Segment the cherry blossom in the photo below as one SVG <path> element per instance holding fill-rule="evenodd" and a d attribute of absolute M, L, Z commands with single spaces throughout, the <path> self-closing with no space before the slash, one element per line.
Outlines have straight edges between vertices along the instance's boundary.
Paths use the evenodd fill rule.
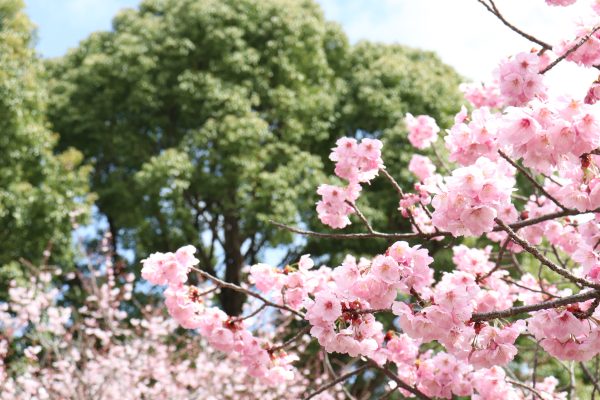
<path fill-rule="evenodd" d="M 416 117 L 409 113 L 406 113 L 405 121 L 408 131 L 408 139 L 413 146 L 419 149 L 424 149 L 429 147 L 437 140 L 437 136 L 440 131 L 440 129 L 433 118 L 425 115 L 420 115 Z"/>
<path fill-rule="evenodd" d="M 157 288 L 135 287 L 135 273 L 117 274 L 109 256 L 97 271 L 77 272 L 83 294 L 82 304 L 75 308 L 57 277 L 66 278 L 46 265 L 25 282 L 16 279 L 8 282 L 7 301 L 0 302 L 0 397 L 17 399 L 74 398 L 124 399 L 145 398 L 267 399 L 312 398 L 327 400 L 346 398 L 344 381 L 359 375 L 366 382 L 377 375 L 375 392 L 397 391 L 404 397 L 451 399 L 462 395 L 478 400 L 523 399 L 564 400 L 568 394 L 558 389 L 573 384 L 542 373 L 527 361 L 550 358 L 578 362 L 583 374 L 590 374 L 585 363 L 600 353 L 600 122 L 598 80 L 579 96 L 554 95 L 544 84 L 545 74 L 565 59 L 587 69 L 600 64 L 600 34 L 593 22 L 583 21 L 571 36 L 552 44 L 532 39 L 539 51 L 526 49 L 502 60 L 490 83 L 460 85 L 470 109 L 463 106 L 443 132 L 447 154 L 431 148 L 442 131 L 432 116 L 405 114 L 409 142 L 425 154 L 413 154 L 406 167 L 415 177 L 399 174 L 405 181 L 396 181 L 382 159 L 385 131 L 338 139 L 328 158 L 335 164 L 335 182 L 318 186 L 316 209 L 320 222 L 337 230 L 350 225 L 350 215 L 356 215 L 357 233 L 332 233 L 286 227 L 316 239 L 373 239 L 374 246 L 357 246 L 341 260 L 324 254 L 290 256 L 280 265 L 259 263 L 243 268 L 244 283 L 233 284 L 203 270 L 191 244 L 165 253 L 153 253 L 141 261 L 141 278 Z M 359 209 L 358 198 L 381 173 L 399 207 L 387 222 L 374 227 Z M 227 315 L 219 306 L 219 292 L 224 289 L 239 291 L 248 297 L 241 315 Z M 147 295 L 161 293 L 165 307 L 136 304 L 136 289 Z M 569 6 L 574 0 L 545 0 L 551 6 Z M 488 11 L 503 19 L 496 7 L 488 5 Z M 377 190 L 373 196 L 391 196 Z"/>

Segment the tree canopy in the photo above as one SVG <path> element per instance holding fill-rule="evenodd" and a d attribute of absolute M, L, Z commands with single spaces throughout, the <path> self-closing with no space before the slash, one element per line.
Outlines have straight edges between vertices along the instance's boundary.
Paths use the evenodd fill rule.
<path fill-rule="evenodd" d="M 270 219 L 289 224 L 310 223 L 314 217 L 315 185 L 322 180 L 323 161 L 337 138 L 345 134 L 377 136 L 396 144 L 388 166 L 398 169 L 408 161 L 403 116 L 407 111 L 427 113 L 445 123 L 459 107 L 458 75 L 433 54 L 399 46 L 362 42 L 352 46 L 338 25 L 326 21 L 318 5 L 312 1 L 270 0 L 145 0 L 137 10 L 124 10 L 115 17 L 112 31 L 94 33 L 64 57 L 50 61 L 51 87 L 50 119 L 55 130 L 61 133 L 60 148 L 77 147 L 93 167 L 91 186 L 98 195 L 97 207 L 108 220 L 113 236 L 122 247 L 135 250 L 138 257 L 192 243 L 198 247 L 201 266 L 211 272 L 221 272 L 226 280 L 239 284 L 242 265 L 256 262 L 266 248 L 291 243 L 292 236 L 268 223 Z M 228 314 L 239 313 L 243 299 L 224 290 L 221 300 Z M 371 196 L 374 204 L 386 203 L 387 209 L 396 210 L 397 204 L 384 188 L 379 196 Z"/>
<path fill-rule="evenodd" d="M 0 131 L 0 240 L 2 244 L 0 254 L 0 266 L 4 265 L 0 282 L 7 282 L 7 276 L 14 276 L 19 270 L 9 262 L 22 258 L 35 262 L 43 257 L 44 250 L 51 250 L 52 258 L 64 260 L 71 252 L 71 219 L 78 211 L 85 211 L 87 198 L 87 168 L 78 168 L 82 158 L 82 153 L 67 146 L 58 154 L 53 153 L 58 137 L 48 129 L 45 117 L 47 94 L 42 77 L 44 71 L 31 46 L 33 25 L 22 11 L 23 3 L 17 0 L 8 0 L 0 2 Z"/>

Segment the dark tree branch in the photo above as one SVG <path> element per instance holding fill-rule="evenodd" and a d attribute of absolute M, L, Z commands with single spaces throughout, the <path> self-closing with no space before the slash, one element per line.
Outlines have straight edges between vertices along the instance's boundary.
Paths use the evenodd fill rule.
<path fill-rule="evenodd" d="M 394 240 L 419 238 L 426 239 L 431 239 L 437 237 L 445 237 L 452 236 L 450 232 L 445 232 L 441 231 L 430 233 L 384 233 L 376 231 L 372 233 L 328 233 L 305 230 L 290 226 L 272 220 L 268 221 L 275 226 L 301 235 L 337 239 L 353 239 L 380 238 Z M 513 229 L 519 229 L 528 226 L 534 225 L 543 222 L 567 216 L 581 215 L 582 214 L 600 212 L 600 208 L 582 212 L 569 209 L 562 211 L 547 214 L 542 216 L 521 221 L 508 225 Z M 495 232 L 503 230 L 503 227 L 497 225 L 493 229 Z"/>
<path fill-rule="evenodd" d="M 583 37 L 573 46 L 566 51 L 566 52 L 556 59 L 540 72 L 540 74 L 544 74 L 582 46 L 584 44 L 600 29 L 600 25 L 593 28 L 592 31 Z"/>
<path fill-rule="evenodd" d="M 595 379 L 591 372 L 588 369 L 583 362 L 580 362 L 579 364 L 582 370 L 586 376 L 592 383 L 594 387 L 594 391 L 595 390 L 600 392 L 600 387 L 597 379 Z"/>
<path fill-rule="evenodd" d="M 451 234 L 448 232 L 422 233 L 384 233 L 375 231 L 372 233 L 327 233 L 304 230 L 279 223 L 271 220 L 270 223 L 276 226 L 298 234 L 317 237 L 339 239 L 354 239 L 377 238 L 389 239 L 393 240 L 417 238 L 430 239 L 436 237 L 450 236 Z"/>
<path fill-rule="evenodd" d="M 545 42 L 523 31 L 512 24 L 506 20 L 499 10 L 495 4 L 493 0 L 489 0 L 490 4 L 487 3 L 483 0 L 476 0 L 480 3 L 491 13 L 497 17 L 502 23 L 510 29 L 526 39 L 540 46 L 545 50 L 551 50 L 552 46 Z"/>
<path fill-rule="evenodd" d="M 593 290 L 553 300 L 530 305 L 511 307 L 511 308 L 499 311 L 495 311 L 484 313 L 476 313 L 472 315 L 471 321 L 475 322 L 492 320 L 493 319 L 509 317 L 540 310 L 549 309 L 581 302 L 600 297 L 600 291 L 596 290 Z"/>
<path fill-rule="evenodd" d="M 345 374 L 330 382 L 322 386 L 303 399 L 308 400 L 314 397 L 332 387 L 339 383 L 343 382 L 352 377 L 359 374 L 369 367 L 366 364 L 350 372 Z"/>
<path fill-rule="evenodd" d="M 600 299 L 600 289 L 581 292 L 575 295 L 568 296 L 530 305 L 518 306 L 512 307 L 504 310 L 481 313 L 474 313 L 471 318 L 472 322 L 486 321 L 494 319 L 509 317 L 540 310 L 556 308 L 562 306 L 586 301 L 592 299 Z M 354 313 L 359 314 L 391 312 L 393 311 L 390 309 L 366 309 L 353 311 Z M 579 318 L 586 318 L 590 316 L 581 314 Z M 591 308 L 596 308 L 592 306 Z"/>
<path fill-rule="evenodd" d="M 268 351 L 271 353 L 273 353 L 283 349 L 287 347 L 302 337 L 302 336 L 310 331 L 311 327 L 310 324 L 302 329 L 292 337 L 285 342 L 277 346 L 271 347 Z"/>
<path fill-rule="evenodd" d="M 415 387 L 409 385 L 403 381 L 395 374 L 386 367 L 382 367 L 372 360 L 369 360 L 369 363 L 376 369 L 384 373 L 387 377 L 391 379 L 401 388 L 408 391 L 413 394 L 418 398 L 422 400 L 433 400 L 428 396 L 423 393 Z"/>
<path fill-rule="evenodd" d="M 494 220 L 511 238 L 514 242 L 518 244 L 542 263 L 553 271 L 569 280 L 569 281 L 578 283 L 584 286 L 600 289 L 600 285 L 586 280 L 587 279 L 580 278 L 574 275 L 569 271 L 555 264 L 542 254 L 538 250 L 525 240 L 516 234 L 515 231 L 498 218 Z"/>
<path fill-rule="evenodd" d="M 295 315 L 301 318 L 304 318 L 304 314 L 285 305 L 281 305 L 270 301 L 259 294 L 234 284 L 229 283 L 215 277 L 200 269 L 193 267 L 190 268 L 195 271 L 199 274 L 204 278 L 209 280 L 213 282 L 218 286 L 222 288 L 228 289 L 242 293 L 260 300 L 268 306 L 276 308 L 290 312 Z"/>
<path fill-rule="evenodd" d="M 400 199 L 404 199 L 404 193 L 402 189 L 398 183 L 389 173 L 385 168 L 381 168 L 380 171 L 385 178 L 391 183 L 392 187 L 396 190 L 399 195 Z M 416 229 L 418 233 L 422 235 L 423 233 L 420 227 L 416 222 L 413 215 L 411 210 L 407 209 L 408 216 L 412 226 Z"/>
<path fill-rule="evenodd" d="M 375 232 L 368 220 L 355 204 L 347 200 L 346 199 L 346 203 L 352 207 L 355 211 L 361 220 L 365 225 L 369 233 L 373 234 Z"/>
<path fill-rule="evenodd" d="M 528 171 L 510 158 L 502 150 L 498 150 L 498 152 L 502 158 L 503 158 L 509 163 L 523 174 L 540 192 L 554 203 L 563 210 L 563 211 L 568 209 L 563 205 L 544 189 L 543 186 L 538 183 L 533 176 L 530 175 Z"/>

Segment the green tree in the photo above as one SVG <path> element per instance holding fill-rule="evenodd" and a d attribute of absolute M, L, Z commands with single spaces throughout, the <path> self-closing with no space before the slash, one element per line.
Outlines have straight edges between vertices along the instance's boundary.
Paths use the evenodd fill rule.
<path fill-rule="evenodd" d="M 406 193 L 411 191 L 417 179 L 408 171 L 407 166 L 413 154 L 418 151 L 406 140 L 407 132 L 404 122 L 405 113 L 409 112 L 415 115 L 424 114 L 432 116 L 442 128 L 451 126 L 462 100 L 458 87 L 462 79 L 452 68 L 442 63 L 436 54 L 395 44 L 383 44 L 363 41 L 350 48 L 339 74 L 343 77 L 346 84 L 344 93 L 341 97 L 334 135 L 365 137 L 375 137 L 384 141 L 383 157 L 388 171 L 400 184 Z M 357 203 L 375 229 L 384 232 L 409 232 L 411 228 L 407 219 L 403 218 L 397 210 L 399 203 L 398 195 L 386 180 L 381 177 L 374 180 L 363 192 Z M 315 255 L 326 254 L 331 255 L 330 265 L 337 265 L 349 250 L 357 255 L 368 255 L 383 251 L 390 244 L 383 240 L 358 241 L 350 240 L 344 242 L 342 251 L 339 240 L 318 239 L 308 241 L 294 256 L 307 251 Z M 365 226 L 355 217 L 353 225 L 347 228 L 346 232 L 365 232 Z M 316 230 L 324 230 L 312 212 L 305 217 Z M 330 176 L 333 176 L 333 163 L 326 159 L 325 164 Z M 433 242 L 425 244 L 435 252 L 440 243 Z M 436 146 L 443 154 L 443 140 L 439 140 Z M 323 156 L 329 155 L 329 145 L 322 148 Z M 424 153 L 434 157 L 429 150 Z"/>
<path fill-rule="evenodd" d="M 49 249 L 54 261 L 64 261 L 71 253 L 71 230 L 70 213 L 79 210 L 85 210 L 88 168 L 78 168 L 83 155 L 75 150 L 67 148 L 60 154 L 52 154 L 58 137 L 48 129 L 45 114 L 47 94 L 42 84 L 43 67 L 31 47 L 33 25 L 22 11 L 23 5 L 20 0 L 2 0 L 0 4 L 0 132 L 0 234 L 0 266 L 3 265 L 0 281 L 6 283 L 9 277 L 14 277 L 20 270 L 13 261 L 23 258 L 36 262 L 43 257 L 44 250 Z"/>
<path fill-rule="evenodd" d="M 345 134 L 387 135 L 406 146 L 400 122 L 405 110 L 424 110 L 445 120 L 457 107 L 458 76 L 431 54 L 405 48 L 364 43 L 352 48 L 338 26 L 325 21 L 319 6 L 311 0 L 145 0 L 137 10 L 124 10 L 113 20 L 113 31 L 93 34 L 65 57 L 50 62 L 52 97 L 49 115 L 55 129 L 62 134 L 62 146 L 78 147 L 93 166 L 92 189 L 99 194 L 98 208 L 107 218 L 113 235 L 123 247 L 135 249 L 140 258 L 152 251 L 171 250 L 188 242 L 197 245 L 202 268 L 222 274 L 226 280 L 239 284 L 243 264 L 256 262 L 265 249 L 291 242 L 291 235 L 269 224 L 269 219 L 291 224 L 314 219 L 315 187 L 325 179 L 322 171 L 328 153 L 336 138 Z M 224 290 L 220 299 L 227 313 L 238 314 L 244 299 Z"/>

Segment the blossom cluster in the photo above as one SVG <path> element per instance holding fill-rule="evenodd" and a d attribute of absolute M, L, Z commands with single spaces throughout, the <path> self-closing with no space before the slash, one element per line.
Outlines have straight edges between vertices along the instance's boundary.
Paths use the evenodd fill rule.
<path fill-rule="evenodd" d="M 412 190 L 406 191 L 384 169 L 381 140 L 368 137 L 339 139 L 329 157 L 335 164 L 335 174 L 344 185 L 322 184 L 316 191 L 321 198 L 316 207 L 321 223 L 338 230 L 351 224 L 350 215 L 357 213 L 368 229 L 362 236 L 423 240 L 421 245 L 398 240 L 370 258 L 347 255 L 338 267 L 316 266 L 310 255 L 303 255 L 296 263 L 279 268 L 262 263 L 249 267 L 249 280 L 253 287 L 238 287 L 262 308 L 275 309 L 306 329 L 311 339 L 317 342 L 325 355 L 337 353 L 352 362 L 388 372 L 401 395 L 451 399 L 458 395 L 480 400 L 540 398 L 546 400 L 566 399 L 556 378 L 537 379 L 535 375 L 508 378 L 507 373 L 515 371 L 512 364 L 520 350 L 529 351 L 528 340 L 558 360 L 586 362 L 600 353 L 600 294 L 600 149 L 600 85 L 595 81 L 581 97 L 554 96 L 544 82 L 544 74 L 564 59 L 589 68 L 600 64 L 600 33 L 593 22 L 582 23 L 572 37 L 553 46 L 540 43 L 544 49 L 520 52 L 501 61 L 491 83 L 460 86 L 472 108 L 462 107 L 443 137 L 450 165 L 436 164 L 426 155 L 429 150 L 440 160 L 439 149 L 430 150 L 442 131 L 432 116 L 406 114 L 407 141 L 425 154 L 414 154 L 407 167 L 414 176 Z M 297 338 L 276 347 L 273 340 L 261 340 L 247 318 L 230 316 L 208 303 L 208 289 L 186 284 L 188 274 L 197 262 L 191 245 L 172 253 L 155 253 L 143 262 L 142 276 L 155 285 L 167 285 L 164 295 L 168 313 L 184 328 L 196 330 L 210 346 L 234 358 L 263 384 L 274 385 L 291 382 L 298 372 L 291 363 L 300 360 L 283 349 Z M 399 195 L 399 214 L 410 221 L 413 233 L 385 234 L 375 232 L 355 204 L 362 191 L 382 171 Z M 447 257 L 432 257 L 443 253 L 430 240 L 452 249 L 452 264 Z M 545 0 L 551 6 L 567 6 L 574 0 Z M 460 236 L 474 237 L 465 242 L 479 247 L 453 243 Z M 395 317 L 393 323 L 377 317 L 382 312 Z M 34 359 L 40 349 L 32 346 L 26 354 Z M 517 172 L 527 184 L 517 184 Z M 495 6 L 487 9 L 500 16 Z M 325 391 L 319 398 L 330 399 Z"/>
<path fill-rule="evenodd" d="M 591 302 L 581 305 L 577 304 L 561 309 L 553 309 L 540 311 L 528 320 L 528 329 L 540 343 L 543 348 L 551 355 L 559 359 L 567 360 L 586 361 L 597 355 L 600 342 L 600 330 L 596 324 L 591 323 L 588 319 L 579 317 L 590 307 Z M 593 318 L 600 318 L 600 314 L 593 310 Z"/>
<path fill-rule="evenodd" d="M 434 225 L 451 233 L 456 236 L 462 235 L 479 236 L 484 233 L 490 232 L 495 224 L 494 220 L 498 217 L 508 223 L 514 222 L 518 216 L 510 198 L 514 183 L 514 170 L 502 160 L 495 162 L 481 156 L 474 164 L 454 170 L 451 177 L 446 178 L 446 186 L 444 190 L 433 198 L 432 204 L 435 210 L 432 217 Z"/>
<path fill-rule="evenodd" d="M 432 117 L 425 115 L 420 115 L 416 117 L 409 113 L 407 113 L 405 119 L 406 126 L 409 132 L 408 137 L 409 142 L 415 147 L 419 149 L 425 149 L 431 146 L 437 139 L 440 129 Z"/>
<path fill-rule="evenodd" d="M 510 59 L 501 62 L 498 68 L 498 79 L 501 94 L 504 96 L 505 103 L 511 105 L 522 105 L 535 98 L 544 98 L 546 89 L 542 81 L 542 75 L 539 73 L 543 66 L 540 59 L 541 57 L 534 53 L 527 53 L 523 52 L 517 54 Z"/>
<path fill-rule="evenodd" d="M 86 297 L 83 306 L 58 306 L 61 295 L 51 278 L 71 279 L 73 274 L 67 274 L 58 269 L 40 272 L 24 283 L 11 282 L 8 301 L 0 304 L 0 398 L 18 400 L 55 399 L 137 400 L 142 398 L 184 400 L 195 399 L 218 400 L 260 399 L 269 400 L 294 400 L 302 397 L 310 383 L 306 378 L 298 374 L 293 381 L 280 382 L 277 386 L 263 384 L 247 374 L 234 354 L 224 355 L 196 337 L 177 345 L 173 340 L 176 335 L 177 323 L 149 306 L 143 308 L 144 319 L 135 318 L 116 312 L 131 299 L 133 274 L 117 277 L 109 260 L 98 266 L 94 266 L 89 277 L 81 276 L 82 290 Z M 341 399 L 339 387 L 327 391 L 330 400 Z M 315 375 L 315 380 L 322 381 L 327 377 Z M 75 318 L 74 314 L 80 314 L 83 318 Z"/>
<path fill-rule="evenodd" d="M 316 192 L 321 196 L 321 200 L 317 203 L 317 212 L 321 222 L 333 228 L 339 229 L 351 224 L 349 216 L 355 212 L 353 205 L 361 191 L 360 183 L 367 183 L 376 177 L 383 164 L 381 157 L 382 142 L 378 140 L 366 138 L 359 142 L 352 138 L 340 138 L 331 152 L 329 159 L 336 162 L 335 173 L 338 177 L 348 181 L 348 185 L 344 187 L 322 184 Z"/>
<path fill-rule="evenodd" d="M 554 46 L 554 51 L 559 55 L 566 55 L 567 60 L 578 64 L 582 66 L 592 67 L 600 63 L 600 32 L 593 32 L 596 15 L 593 16 L 591 22 L 589 19 L 581 21 L 577 24 L 573 39 L 564 39 Z M 580 46 L 574 51 L 570 51 L 579 41 L 588 36 L 590 37 Z M 597 2 L 594 6 L 594 10 L 597 14 L 600 10 L 600 6 Z"/>
<path fill-rule="evenodd" d="M 566 6 L 574 4 L 577 0 L 546 0 L 546 2 L 548 5 L 555 6 Z"/>
<path fill-rule="evenodd" d="M 466 101 L 467 101 L 475 108 L 487 107 L 494 108 L 500 108 L 505 104 L 497 81 L 485 84 L 481 83 L 462 83 L 459 88 L 463 93 Z"/>
<path fill-rule="evenodd" d="M 585 104 L 580 101 L 567 99 L 548 102 L 533 101 L 527 107 L 515 108 L 508 108 L 500 121 L 498 140 L 512 157 L 523 158 L 524 165 L 542 173 L 548 173 L 557 168 L 562 173 L 580 165 L 578 157 L 595 149 L 600 145 L 600 138 L 597 134 L 599 128 L 600 115 L 597 107 Z"/>
<path fill-rule="evenodd" d="M 269 352 L 268 345 L 254 336 L 245 326 L 243 319 L 230 317 L 217 307 L 206 306 L 202 292 L 196 286 L 183 285 L 187 280 L 190 269 L 199 262 L 194 256 L 196 250 L 193 246 L 189 245 L 179 249 L 174 253 L 155 253 L 143 261 L 142 277 L 156 285 L 169 285 L 164 293 L 166 306 L 170 315 L 183 327 L 187 329 L 196 329 L 207 341 L 211 346 L 226 353 L 235 353 L 242 365 L 247 367 L 248 374 L 257 378 L 266 384 L 275 385 L 293 378 L 291 363 L 296 358 L 283 352 Z"/>
<path fill-rule="evenodd" d="M 487 312 L 509 308 L 523 294 L 532 293 L 527 289 L 528 281 L 523 281 L 516 285 L 509 285 L 503 280 L 507 275 L 505 271 L 493 271 L 495 265 L 489 259 L 491 246 L 482 250 L 460 245 L 453 248 L 457 271 L 445 274 L 437 284 L 433 285 L 433 271 L 430 266 L 433 260 L 425 249 L 402 242 L 396 242 L 381 254 L 370 260 L 348 256 L 339 267 L 332 269 L 325 267 L 314 269 L 314 263 L 306 254 L 295 267 L 289 266 L 282 270 L 263 264 L 254 265 L 250 270 L 251 282 L 262 292 L 281 302 L 291 300 L 290 304 L 296 309 L 306 311 L 305 317 L 311 327 L 310 333 L 327 352 L 366 357 L 381 365 L 391 362 L 397 365 L 398 375 L 402 380 L 429 396 L 450 398 L 454 395 L 493 400 L 501 393 L 509 394 L 517 399 L 521 398 L 516 389 L 505 381 L 501 366 L 507 365 L 517 354 L 516 339 L 527 328 L 524 320 L 497 327 L 486 323 L 474 323 L 470 320 L 475 312 Z M 389 308 L 399 317 L 398 323 L 403 333 L 384 330 L 384 325 L 373 317 L 375 310 Z M 422 345 L 435 340 L 445 346 L 446 352 L 419 351 Z M 418 304 L 414 306 L 397 299 L 398 294 L 402 296 L 418 296 Z M 554 392 L 556 381 L 551 378 L 546 382 L 549 394 Z M 288 297 L 293 290 L 296 294 Z"/>
<path fill-rule="evenodd" d="M 404 332 L 425 342 L 435 340 L 443 344 L 447 351 L 459 360 L 466 361 L 474 367 L 487 368 L 497 365 L 506 365 L 516 354 L 515 340 L 525 327 L 523 321 L 507 325 L 500 329 L 483 323 L 472 323 L 471 319 L 474 312 L 487 312 L 509 308 L 516 298 L 517 291 L 502 280 L 505 275 L 505 271 L 493 271 L 494 265 L 488 261 L 489 248 L 485 250 L 473 249 L 460 245 L 453 248 L 457 271 L 445 274 L 434 288 L 431 298 L 417 310 L 400 301 L 394 303 L 393 312 L 401 318 L 399 322 Z"/>
<path fill-rule="evenodd" d="M 479 157 L 483 156 L 491 160 L 496 160 L 498 157 L 498 146 L 497 142 L 498 128 L 498 124 L 497 117 L 492 113 L 488 107 L 483 107 L 475 109 L 469 116 L 465 107 L 456 115 L 454 124 L 444 139 L 449 153 L 449 160 L 464 166 L 473 164 Z"/>

